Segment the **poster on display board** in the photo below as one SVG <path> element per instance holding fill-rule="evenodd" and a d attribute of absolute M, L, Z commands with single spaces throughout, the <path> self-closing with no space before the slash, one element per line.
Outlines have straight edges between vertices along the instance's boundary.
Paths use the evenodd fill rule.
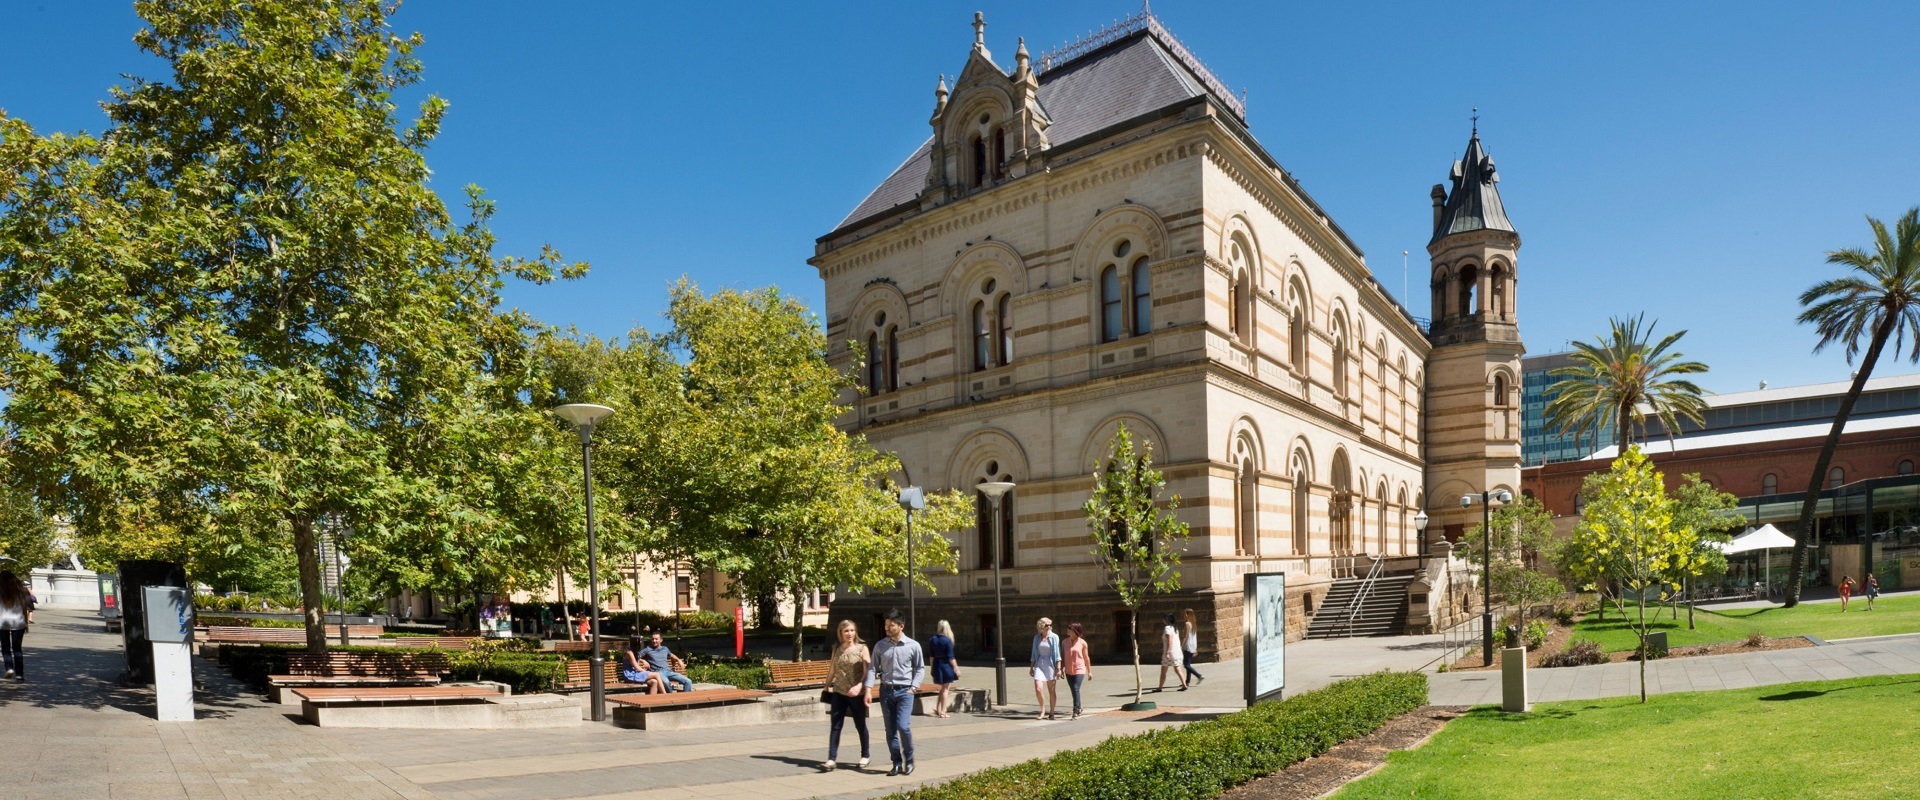
<path fill-rule="evenodd" d="M 1285 685 L 1286 593 L 1285 573 L 1259 573 L 1244 575 L 1243 609 L 1244 631 L 1244 689 L 1246 704 L 1250 707 L 1260 701 L 1280 697 Z"/>

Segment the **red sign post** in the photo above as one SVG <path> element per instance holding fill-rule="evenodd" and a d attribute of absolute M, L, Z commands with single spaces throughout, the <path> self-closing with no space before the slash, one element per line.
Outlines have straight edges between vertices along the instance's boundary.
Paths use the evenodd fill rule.
<path fill-rule="evenodd" d="M 736 607 L 736 612 L 734 620 L 735 657 L 740 658 L 744 656 L 744 606 Z"/>

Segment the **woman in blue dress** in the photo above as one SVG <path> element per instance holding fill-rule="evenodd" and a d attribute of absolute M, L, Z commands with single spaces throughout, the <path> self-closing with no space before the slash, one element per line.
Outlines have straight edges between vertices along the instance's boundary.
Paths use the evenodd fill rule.
<path fill-rule="evenodd" d="M 947 620 L 940 620 L 937 624 L 937 633 L 929 639 L 927 650 L 932 682 L 939 686 L 938 704 L 935 716 L 942 718 L 950 717 L 948 711 L 949 693 L 952 685 L 958 679 L 958 668 L 950 624 Z"/>

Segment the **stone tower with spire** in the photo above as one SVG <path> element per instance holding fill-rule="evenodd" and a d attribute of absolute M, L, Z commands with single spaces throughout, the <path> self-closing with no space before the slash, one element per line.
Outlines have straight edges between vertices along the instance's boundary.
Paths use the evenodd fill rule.
<path fill-rule="evenodd" d="M 1436 184 L 1431 191 L 1435 227 L 1428 248 L 1431 264 L 1432 317 L 1426 379 L 1426 477 L 1430 541 L 1457 538 L 1481 522 L 1483 511 L 1477 504 L 1480 493 L 1504 488 L 1519 498 L 1521 453 L 1520 394 L 1521 358 L 1525 351 L 1519 332 L 1516 313 L 1517 251 L 1522 240 L 1506 214 L 1497 186 L 1499 174 L 1477 135 L 1477 122 L 1462 159 L 1453 164 L 1449 184 Z M 1476 506 L 1462 507 L 1460 497 L 1475 494 Z"/>

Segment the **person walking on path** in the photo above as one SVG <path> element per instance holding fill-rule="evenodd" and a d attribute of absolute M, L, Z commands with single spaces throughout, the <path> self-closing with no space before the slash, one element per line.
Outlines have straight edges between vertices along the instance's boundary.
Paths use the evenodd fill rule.
<path fill-rule="evenodd" d="M 914 771 L 914 748 L 911 727 L 911 717 L 915 692 L 919 687 L 926 671 L 926 660 L 920 645 L 905 635 L 904 615 L 897 609 L 890 609 L 884 617 L 885 637 L 872 648 L 872 661 L 867 680 L 868 686 L 877 686 L 886 736 L 892 763 L 888 776 L 909 775 Z"/>
<path fill-rule="evenodd" d="M 1847 611 L 1850 598 L 1852 593 L 1853 583 L 1850 576 L 1845 576 L 1842 583 L 1839 588 L 1840 608 L 1841 614 Z"/>
<path fill-rule="evenodd" d="M 1077 720 L 1082 712 L 1082 690 L 1084 682 L 1091 679 L 1091 665 L 1088 646 L 1084 637 L 1082 624 L 1075 622 L 1067 626 L 1068 636 L 1064 643 L 1064 651 L 1063 670 L 1069 685 L 1072 697 L 1072 714 L 1070 719 Z"/>
<path fill-rule="evenodd" d="M 1193 662 L 1197 652 L 1197 628 L 1195 611 L 1191 607 L 1183 609 L 1182 636 L 1183 665 L 1187 675 L 1188 682 L 1193 685 L 1197 685 L 1203 681 L 1205 677 L 1194 671 Z"/>
<path fill-rule="evenodd" d="M 1053 632 L 1050 618 L 1042 617 L 1037 621 L 1030 651 L 1030 671 L 1034 684 L 1038 708 L 1037 719 L 1052 719 L 1057 709 L 1057 681 L 1063 656 L 1058 635 Z"/>
<path fill-rule="evenodd" d="M 846 720 L 851 718 L 860 741 L 860 756 L 857 767 L 864 768 L 870 763 L 870 737 L 867 723 L 868 703 L 866 678 L 871 666 L 871 655 L 865 643 L 860 640 L 855 623 L 851 619 L 840 621 L 836 631 L 836 644 L 833 652 L 827 694 L 831 722 L 828 755 L 822 766 L 823 771 L 835 770 L 841 734 Z"/>
<path fill-rule="evenodd" d="M 932 682 L 939 686 L 938 704 L 935 716 L 941 718 L 949 718 L 949 692 L 959 676 L 957 660 L 949 622 L 943 619 L 937 623 L 936 634 L 930 637 L 927 648 Z"/>
<path fill-rule="evenodd" d="M 1867 573 L 1864 588 L 1867 599 L 1867 610 L 1873 610 L 1879 593 L 1879 589 L 1876 578 L 1873 573 Z"/>
<path fill-rule="evenodd" d="M 34 602 L 28 588 L 10 571 L 0 569 L 0 662 L 5 668 L 5 677 L 21 683 L 25 682 L 23 639 L 31 623 L 34 609 Z"/>
<path fill-rule="evenodd" d="M 1178 632 L 1175 626 L 1176 617 L 1174 613 L 1168 611 L 1163 618 L 1164 625 L 1161 637 L 1161 646 L 1162 654 L 1159 684 L 1156 688 L 1156 692 L 1164 691 L 1169 669 L 1180 681 L 1179 691 L 1186 691 L 1188 687 L 1187 680 L 1181 668 L 1181 656 L 1182 650 Z"/>

